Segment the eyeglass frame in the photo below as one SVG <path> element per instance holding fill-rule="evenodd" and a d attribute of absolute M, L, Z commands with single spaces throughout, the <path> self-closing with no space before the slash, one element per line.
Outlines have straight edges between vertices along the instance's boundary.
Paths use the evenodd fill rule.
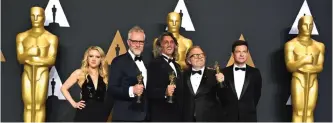
<path fill-rule="evenodd" d="M 143 45 L 147 43 L 148 42 L 135 40 L 129 39 L 127 40 L 131 41 L 134 45 L 135 44 Z"/>
<path fill-rule="evenodd" d="M 205 58 L 206 57 L 205 53 L 202 53 L 198 54 L 193 54 L 188 57 L 190 58 L 195 57 L 193 58 L 198 59 Z M 201 56 L 201 57 L 200 58 L 200 56 Z"/>

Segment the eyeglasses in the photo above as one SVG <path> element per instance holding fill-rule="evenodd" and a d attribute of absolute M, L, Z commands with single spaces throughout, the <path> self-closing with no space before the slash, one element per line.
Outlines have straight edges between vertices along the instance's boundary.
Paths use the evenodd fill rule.
<path fill-rule="evenodd" d="M 145 41 L 141 41 L 129 39 L 132 43 L 137 45 L 138 44 L 142 45 L 147 43 Z"/>
<path fill-rule="evenodd" d="M 196 59 L 200 59 L 205 57 L 205 54 L 203 53 L 199 53 L 201 54 L 194 54 L 189 57 L 192 58 L 192 57 Z"/>

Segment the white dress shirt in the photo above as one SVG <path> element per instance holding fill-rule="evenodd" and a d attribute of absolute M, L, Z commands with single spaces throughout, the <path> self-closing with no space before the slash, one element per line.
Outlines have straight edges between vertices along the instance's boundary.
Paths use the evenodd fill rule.
<path fill-rule="evenodd" d="M 204 67 L 200 69 L 201 71 L 201 75 L 197 74 L 197 73 L 192 75 L 192 72 L 190 78 L 190 79 L 194 94 L 195 92 L 195 95 L 200 85 L 200 81 L 201 82 L 205 67 Z M 199 71 L 197 70 L 196 70 L 192 68 L 193 71 Z"/>
<path fill-rule="evenodd" d="M 142 73 L 144 86 L 146 87 L 147 85 L 146 86 L 147 80 L 147 71 L 144 64 L 142 60 L 141 61 L 137 60 L 136 62 L 135 60 L 135 63 L 139 69 Z M 131 97 L 135 97 L 134 93 L 133 92 L 133 86 L 130 86 L 129 89 L 129 96 Z M 134 53 L 130 50 L 128 50 L 128 51 L 134 61 L 135 57 Z"/>
<path fill-rule="evenodd" d="M 246 68 L 246 64 L 245 64 L 242 66 L 237 66 L 235 63 L 233 69 L 234 78 L 235 90 L 236 90 L 238 99 L 239 99 L 242 92 L 242 90 L 244 83 L 246 71 L 238 70 L 237 72 L 235 69 L 236 67 L 241 68 Z"/>
<path fill-rule="evenodd" d="M 175 66 L 173 62 L 170 62 L 169 64 L 174 71 L 177 78 L 177 72 Z M 163 56 L 165 56 L 166 58 L 164 58 L 168 62 L 169 57 L 168 56 L 162 53 Z M 167 59 L 166 58 L 167 58 Z"/>

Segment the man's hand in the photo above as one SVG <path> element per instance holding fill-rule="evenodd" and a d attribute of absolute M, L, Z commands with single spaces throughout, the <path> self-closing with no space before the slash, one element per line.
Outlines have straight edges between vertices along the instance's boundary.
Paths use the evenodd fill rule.
<path fill-rule="evenodd" d="M 224 80 L 224 75 L 221 73 L 219 73 L 214 76 L 216 76 L 216 80 L 219 82 L 223 82 Z"/>
<path fill-rule="evenodd" d="M 137 85 L 133 86 L 133 93 L 136 95 L 141 95 L 143 92 L 144 87 L 143 84 L 135 84 Z"/>
<path fill-rule="evenodd" d="M 167 90 L 167 95 L 169 96 L 173 95 L 174 91 L 176 87 L 176 85 L 168 85 Z"/>

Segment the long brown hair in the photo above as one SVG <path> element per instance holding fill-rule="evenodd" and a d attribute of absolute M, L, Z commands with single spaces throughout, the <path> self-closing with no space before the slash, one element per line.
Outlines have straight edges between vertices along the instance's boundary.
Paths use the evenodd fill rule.
<path fill-rule="evenodd" d="M 172 33 L 168 32 L 165 32 L 163 33 L 159 36 L 155 45 L 156 47 L 157 48 L 153 49 L 153 53 L 157 56 L 154 56 L 155 58 L 161 56 L 162 54 L 161 49 L 162 51 L 161 44 L 161 43 L 165 36 L 169 36 L 174 40 L 175 46 L 173 54 L 172 52 L 172 57 L 177 61 L 179 56 L 178 53 L 178 42 L 176 38 L 174 37 Z"/>

